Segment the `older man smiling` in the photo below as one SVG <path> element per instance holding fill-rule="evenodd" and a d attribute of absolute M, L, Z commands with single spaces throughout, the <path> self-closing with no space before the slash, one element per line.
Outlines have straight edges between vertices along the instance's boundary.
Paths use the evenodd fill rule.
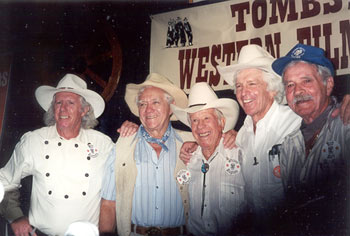
<path fill-rule="evenodd" d="M 188 108 L 183 109 L 175 105 L 171 105 L 172 110 L 177 118 L 192 129 L 192 133 L 199 145 L 186 169 L 178 172 L 178 181 L 182 184 L 189 184 L 189 191 L 190 207 L 188 225 L 189 232 L 195 235 L 232 235 L 237 229 L 237 221 L 245 206 L 244 187 L 244 182 L 240 166 L 243 159 L 243 154 L 241 149 L 237 148 L 230 150 L 224 148 L 222 135 L 224 131 L 232 129 L 236 123 L 239 110 L 238 105 L 233 99 L 219 99 L 207 83 L 202 82 L 194 85 L 191 89 L 189 96 L 189 104 Z"/>

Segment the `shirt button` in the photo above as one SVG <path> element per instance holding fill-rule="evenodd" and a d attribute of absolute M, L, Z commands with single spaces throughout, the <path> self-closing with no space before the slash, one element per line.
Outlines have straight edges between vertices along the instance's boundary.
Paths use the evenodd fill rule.
<path fill-rule="evenodd" d="M 156 205 L 155 209 L 158 210 L 158 207 Z"/>
<path fill-rule="evenodd" d="M 58 146 L 61 146 L 63 144 L 60 142 L 58 142 Z"/>
<path fill-rule="evenodd" d="M 50 173 L 46 173 L 46 177 L 49 177 L 50 175 Z"/>
<path fill-rule="evenodd" d="M 85 177 L 89 177 L 89 174 L 87 173 L 86 172 Z"/>
<path fill-rule="evenodd" d="M 88 160 L 92 159 L 88 156 L 87 159 Z"/>
<path fill-rule="evenodd" d="M 51 189 L 49 192 L 48 190 L 48 194 L 51 195 L 52 193 Z"/>
<path fill-rule="evenodd" d="M 157 169 L 159 169 L 158 165 L 156 168 Z"/>
<path fill-rule="evenodd" d="M 122 166 L 125 166 L 127 164 L 123 163 Z"/>
<path fill-rule="evenodd" d="M 184 203 L 187 203 L 187 200 L 184 200 Z"/>
<path fill-rule="evenodd" d="M 83 193 L 82 191 L 82 195 L 85 196 L 86 194 L 85 190 Z"/>
<path fill-rule="evenodd" d="M 75 144 L 75 147 L 78 148 L 78 144 Z"/>
<path fill-rule="evenodd" d="M 50 142 L 46 141 L 43 143 L 47 144 Z"/>
<path fill-rule="evenodd" d="M 160 186 L 156 186 L 156 189 L 160 188 L 158 187 Z"/>
<path fill-rule="evenodd" d="M 49 155 L 46 155 L 45 158 L 48 159 L 49 159 Z"/>
<path fill-rule="evenodd" d="M 67 195 L 65 195 L 64 198 L 67 199 L 70 197 Z"/>

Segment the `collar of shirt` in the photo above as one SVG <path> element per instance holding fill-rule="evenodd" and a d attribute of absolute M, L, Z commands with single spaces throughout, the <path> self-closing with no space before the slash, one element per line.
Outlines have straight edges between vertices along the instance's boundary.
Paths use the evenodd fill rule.
<path fill-rule="evenodd" d="M 268 130 L 271 127 L 269 126 L 273 126 L 273 122 L 270 121 L 273 119 L 278 119 L 278 117 L 275 117 L 274 114 L 276 110 L 277 108 L 278 110 L 278 103 L 275 101 L 274 100 L 270 108 L 263 118 L 257 122 L 257 130 L 259 127 L 263 127 Z M 253 121 L 251 116 L 247 116 L 244 122 L 244 126 L 245 124 L 252 133 L 253 131 Z"/>
<path fill-rule="evenodd" d="M 161 139 L 156 139 L 158 138 L 151 137 L 145 129 L 143 125 L 141 125 L 139 131 L 140 131 L 140 135 L 146 140 L 146 142 L 150 143 L 154 143 L 159 145 L 166 151 L 168 151 L 168 147 L 165 144 L 168 139 L 170 135 L 171 125 L 169 121 L 168 127 L 166 131 Z"/>
<path fill-rule="evenodd" d="M 59 139 L 64 140 L 68 140 L 58 134 L 57 130 L 56 125 L 53 125 L 49 127 L 49 129 L 48 133 L 47 138 L 52 140 Z M 71 141 L 77 141 L 82 142 L 83 138 L 85 134 L 84 129 L 81 128 L 78 135 L 74 138 L 68 139 Z"/>
<path fill-rule="evenodd" d="M 207 161 L 202 153 L 202 150 L 200 146 L 199 145 L 197 149 L 193 154 L 193 155 L 200 156 L 201 158 L 200 162 L 202 159 L 204 162 L 205 163 L 210 163 L 215 158 L 225 158 L 226 152 L 224 148 L 223 142 L 223 138 L 221 138 L 219 143 L 215 150 L 208 160 Z M 192 161 L 192 158 L 191 159 Z"/>

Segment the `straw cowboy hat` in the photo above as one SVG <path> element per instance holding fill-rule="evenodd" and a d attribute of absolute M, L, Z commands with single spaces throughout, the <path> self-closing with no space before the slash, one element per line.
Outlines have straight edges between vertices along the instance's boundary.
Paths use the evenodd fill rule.
<path fill-rule="evenodd" d="M 226 66 L 217 66 L 218 71 L 223 78 L 229 85 L 234 86 L 235 80 L 234 82 L 234 77 L 236 73 L 240 70 L 248 68 L 257 68 L 274 74 L 277 78 L 281 79 L 279 75 L 276 74 L 272 68 L 272 64 L 275 59 L 268 52 L 258 45 L 253 44 L 242 47 L 238 57 L 237 64 Z"/>
<path fill-rule="evenodd" d="M 35 92 L 35 96 L 38 102 L 42 108 L 46 111 L 48 110 L 51 104 L 54 95 L 59 92 L 69 92 L 77 94 L 85 98 L 86 101 L 91 104 L 94 111 L 95 118 L 99 117 L 103 112 L 105 107 L 105 103 L 102 97 L 97 93 L 91 90 L 87 89 L 87 85 L 85 81 L 79 77 L 75 75 L 71 74 L 66 74 L 59 82 L 56 87 L 46 86 L 46 85 L 38 87 Z"/>
<path fill-rule="evenodd" d="M 137 98 L 139 90 L 143 87 L 147 86 L 151 86 L 159 88 L 165 91 L 173 97 L 176 105 L 183 108 L 187 106 L 188 102 L 187 96 L 181 89 L 176 86 L 169 80 L 160 74 L 154 73 L 149 74 L 144 82 L 140 84 L 127 84 L 126 89 L 125 96 L 125 100 L 129 108 L 133 114 L 139 117 L 138 107 L 136 103 Z M 176 117 L 172 116 L 170 120 L 176 120 Z"/>
<path fill-rule="evenodd" d="M 237 121 L 239 113 L 239 107 L 236 101 L 232 99 L 224 98 L 219 99 L 213 90 L 208 84 L 204 82 L 200 82 L 195 84 L 190 90 L 189 97 L 189 104 L 187 108 L 182 108 L 175 105 L 171 104 L 171 108 L 176 117 L 184 124 L 191 128 L 188 118 L 188 114 L 211 108 L 215 108 L 222 112 L 225 118 L 225 126 L 223 131 L 225 132 L 231 129 L 233 129 Z"/>

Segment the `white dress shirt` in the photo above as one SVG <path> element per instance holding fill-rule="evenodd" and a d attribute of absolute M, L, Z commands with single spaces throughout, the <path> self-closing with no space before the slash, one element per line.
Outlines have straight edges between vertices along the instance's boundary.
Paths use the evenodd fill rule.
<path fill-rule="evenodd" d="M 242 166 L 242 170 L 246 186 L 247 199 L 249 205 L 255 214 L 259 215 L 263 218 L 267 218 L 267 214 L 279 204 L 284 198 L 284 193 L 283 186 L 280 174 L 280 167 L 277 155 L 269 156 L 270 151 L 274 145 L 281 144 L 285 137 L 293 131 L 299 129 L 301 122 L 301 118 L 291 110 L 288 106 L 280 105 L 274 101 L 271 107 L 265 116 L 257 123 L 255 132 L 254 134 L 253 123 L 251 116 L 246 117 L 244 124 L 239 131 L 236 138 L 236 144 L 244 150 L 245 156 Z"/>

